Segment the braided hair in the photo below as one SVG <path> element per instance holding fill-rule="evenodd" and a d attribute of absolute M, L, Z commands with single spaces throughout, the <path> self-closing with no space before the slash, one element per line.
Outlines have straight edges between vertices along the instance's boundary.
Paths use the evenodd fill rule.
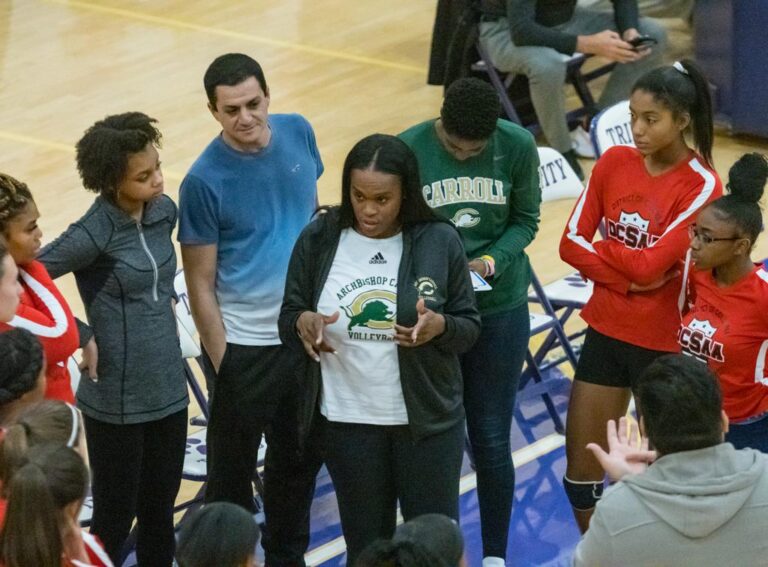
<path fill-rule="evenodd" d="M 34 390 L 44 362 L 43 349 L 38 339 L 30 332 L 24 329 L 15 328 L 0 334 L 0 359 L 2 363 L 0 367 L 0 407 L 20 398 L 28 392 Z"/>
<path fill-rule="evenodd" d="M 34 202 L 32 195 L 27 185 L 11 176 L 0 172 L 0 233 L 5 233 L 9 222 L 24 211 L 29 203 Z"/>

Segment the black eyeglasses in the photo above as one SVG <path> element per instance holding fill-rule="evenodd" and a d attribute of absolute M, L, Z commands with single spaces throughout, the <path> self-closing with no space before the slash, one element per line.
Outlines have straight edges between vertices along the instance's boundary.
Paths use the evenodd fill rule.
<path fill-rule="evenodd" d="M 688 226 L 688 234 L 691 239 L 697 238 L 702 245 L 708 245 L 713 242 L 720 241 L 733 241 L 738 240 L 744 237 L 739 236 L 724 238 L 716 238 L 700 232 L 695 224 L 693 224 Z"/>

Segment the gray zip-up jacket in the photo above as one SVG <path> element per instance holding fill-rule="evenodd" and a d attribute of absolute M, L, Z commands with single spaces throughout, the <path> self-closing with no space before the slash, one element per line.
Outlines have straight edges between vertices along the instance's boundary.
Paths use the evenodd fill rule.
<path fill-rule="evenodd" d="M 73 271 L 99 351 L 97 383 L 83 376 L 77 391 L 78 406 L 88 416 L 101 421 L 118 424 L 134 424 L 157 420 L 182 410 L 189 402 L 172 301 L 174 294 L 173 284 L 177 262 L 171 237 L 177 218 L 177 206 L 166 196 L 160 196 L 146 205 L 143 217 L 140 223 L 100 196 L 81 219 L 74 223 L 52 243 L 43 248 L 38 258 L 46 267 L 53 279 Z"/>

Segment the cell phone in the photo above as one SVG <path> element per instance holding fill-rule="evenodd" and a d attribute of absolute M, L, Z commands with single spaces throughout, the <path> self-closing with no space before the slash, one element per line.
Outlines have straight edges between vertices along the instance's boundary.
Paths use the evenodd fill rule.
<path fill-rule="evenodd" d="M 658 43 L 657 39 L 651 36 L 647 35 L 640 35 L 628 41 L 629 45 L 630 43 L 636 51 L 649 47 Z"/>

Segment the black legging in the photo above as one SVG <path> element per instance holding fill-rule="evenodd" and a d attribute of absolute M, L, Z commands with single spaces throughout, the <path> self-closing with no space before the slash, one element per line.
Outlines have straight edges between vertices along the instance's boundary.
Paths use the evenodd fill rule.
<path fill-rule="evenodd" d="M 92 476 L 92 490 L 94 507 L 91 532 L 99 537 L 115 566 L 123 563 L 124 545 L 135 517 L 137 521 L 136 555 L 139 567 L 161 566 L 168 567 L 172 564 L 175 546 L 173 516 L 173 508 L 180 484 L 186 446 L 187 408 L 159 420 L 145 423 L 126 425 L 111 424 L 85 416 L 86 435 Z"/>

